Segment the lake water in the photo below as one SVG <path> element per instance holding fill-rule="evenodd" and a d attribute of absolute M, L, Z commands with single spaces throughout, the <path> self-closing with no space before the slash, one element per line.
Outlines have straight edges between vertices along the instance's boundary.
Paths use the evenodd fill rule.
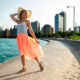
<path fill-rule="evenodd" d="M 1 63 L 7 60 L 16 56 L 19 56 L 20 54 L 18 49 L 17 46 L 16 38 L 0 38 L 0 63 Z M 36 40 L 40 41 L 40 45 L 42 46 L 48 43 L 49 42 L 42 40 L 38 39 Z"/>

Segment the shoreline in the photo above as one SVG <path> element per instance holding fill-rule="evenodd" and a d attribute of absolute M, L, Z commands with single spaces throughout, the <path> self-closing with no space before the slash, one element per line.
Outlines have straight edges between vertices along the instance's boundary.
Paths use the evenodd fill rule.
<path fill-rule="evenodd" d="M 57 41 L 53 40 L 50 40 L 50 38 L 48 43 L 49 44 L 47 44 L 43 46 L 42 46 L 44 53 L 44 55 L 40 60 L 44 62 L 43 64 L 45 68 L 44 71 L 40 72 L 39 69 L 38 65 L 34 60 L 30 61 L 31 60 L 26 60 L 27 70 L 25 73 L 20 74 L 16 74 L 16 72 L 18 72 L 22 67 L 21 59 L 20 56 L 15 57 L 8 60 L 0 64 L 0 79 L 3 80 L 3 79 L 6 80 L 27 80 L 25 79 L 30 80 L 47 80 L 45 79 L 52 80 L 70 80 L 70 79 L 72 75 L 71 73 L 75 73 L 74 69 L 75 70 L 77 70 L 78 65 L 76 60 L 72 54 L 66 46 L 65 46 L 61 43 Z M 75 76 L 77 74 L 76 72 Z"/>
<path fill-rule="evenodd" d="M 6 61 L 15 57 L 20 56 L 18 55 L 16 56 L 12 56 L 14 57 L 9 58 L 6 60 L 2 62 L 0 62 L 0 64 Z M 47 43 L 43 45 L 40 46 L 42 46 L 47 45 L 49 41 L 50 40 L 39 39 L 42 40 L 47 41 Z"/>

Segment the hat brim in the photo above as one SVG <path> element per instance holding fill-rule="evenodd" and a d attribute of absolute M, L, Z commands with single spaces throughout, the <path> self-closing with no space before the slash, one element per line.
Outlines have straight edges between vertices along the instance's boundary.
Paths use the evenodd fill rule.
<path fill-rule="evenodd" d="M 20 19 L 19 16 L 22 10 L 25 10 L 27 14 L 27 15 L 26 19 L 30 18 L 32 14 L 32 11 L 31 10 L 27 10 L 22 8 L 19 8 L 18 11 L 17 19 Z"/>

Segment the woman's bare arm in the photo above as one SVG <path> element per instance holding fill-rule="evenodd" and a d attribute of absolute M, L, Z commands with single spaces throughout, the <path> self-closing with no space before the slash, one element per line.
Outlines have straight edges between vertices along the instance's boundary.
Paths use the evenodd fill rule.
<path fill-rule="evenodd" d="M 27 25 L 30 33 L 35 40 L 37 40 L 33 30 L 31 26 L 30 21 L 26 21 L 26 25 Z"/>
<path fill-rule="evenodd" d="M 18 23 L 19 23 L 19 20 L 14 17 L 19 14 L 17 13 L 13 13 L 15 14 L 10 14 L 11 19 L 15 22 Z"/>

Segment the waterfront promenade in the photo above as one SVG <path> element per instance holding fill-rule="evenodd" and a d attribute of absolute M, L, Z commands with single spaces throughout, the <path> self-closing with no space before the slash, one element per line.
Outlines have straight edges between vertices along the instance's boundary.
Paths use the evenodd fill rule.
<path fill-rule="evenodd" d="M 44 57 L 43 57 L 39 60 L 43 61 L 44 69 L 45 70 L 41 72 L 39 71 L 39 67 L 36 61 L 34 60 L 32 61 L 26 60 L 26 63 L 27 71 L 23 73 L 19 74 L 16 73 L 22 68 L 22 65 L 20 56 L 18 56 L 14 58 L 8 60 L 0 64 L 0 80 L 80 80 L 79 74 L 80 70 L 79 62 L 77 58 L 78 57 L 75 57 L 76 54 L 77 56 L 77 51 L 76 51 L 74 56 L 73 52 L 69 49 L 72 47 L 68 45 L 66 46 L 67 43 L 64 44 L 60 41 L 58 40 L 46 39 L 44 40 L 49 40 L 49 43 L 43 46 L 42 47 L 44 53 Z"/>

